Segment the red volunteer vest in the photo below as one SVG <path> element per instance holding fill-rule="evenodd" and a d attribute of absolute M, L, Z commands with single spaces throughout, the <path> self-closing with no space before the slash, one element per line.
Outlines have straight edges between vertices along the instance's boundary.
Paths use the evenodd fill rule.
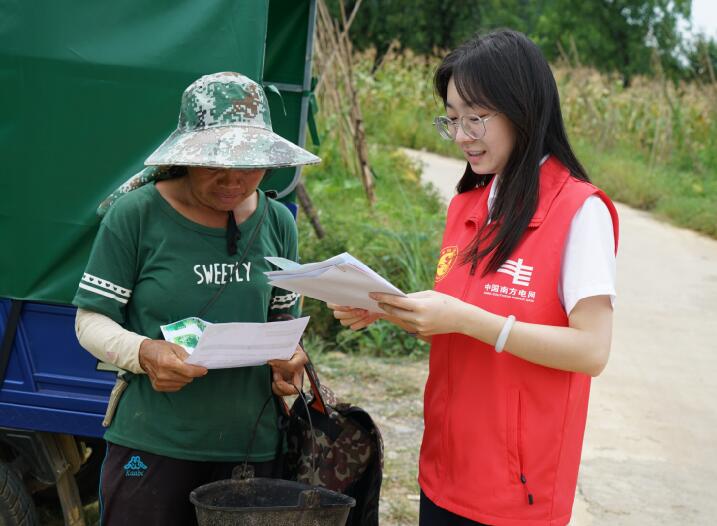
<path fill-rule="evenodd" d="M 424 397 L 425 429 L 420 455 L 419 486 L 436 505 L 472 520 L 493 525 L 554 526 L 567 524 L 571 515 L 586 419 L 590 382 L 589 375 L 558 370 L 530 363 L 507 352 L 496 353 L 492 346 L 461 334 L 434 335 L 430 353 L 430 369 Z M 518 321 L 566 327 L 569 320 L 557 294 L 565 242 L 575 213 L 590 195 L 598 195 L 606 204 L 612 216 L 616 246 L 618 237 L 618 216 L 609 198 L 593 185 L 574 179 L 560 162 L 551 155 L 541 167 L 538 207 L 518 247 L 498 271 L 482 276 L 489 258 L 484 258 L 473 276 L 469 275 L 470 265 L 461 265 L 460 257 L 487 219 L 488 186 L 457 195 L 450 204 L 434 289 L 500 315 L 515 315 Z"/>

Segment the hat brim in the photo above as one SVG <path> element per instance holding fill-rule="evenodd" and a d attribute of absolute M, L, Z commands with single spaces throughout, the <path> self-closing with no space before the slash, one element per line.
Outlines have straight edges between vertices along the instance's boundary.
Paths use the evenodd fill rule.
<path fill-rule="evenodd" d="M 320 158 L 269 130 L 260 127 L 231 125 L 207 128 L 199 130 L 175 130 L 145 161 L 146 166 L 175 165 L 239 168 L 278 168 L 320 163 Z"/>

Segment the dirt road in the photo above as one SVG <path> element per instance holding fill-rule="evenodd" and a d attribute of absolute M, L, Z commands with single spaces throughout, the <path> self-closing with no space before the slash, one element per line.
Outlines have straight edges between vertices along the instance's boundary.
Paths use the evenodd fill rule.
<path fill-rule="evenodd" d="M 620 249 L 618 259 L 618 297 L 615 311 L 613 346 L 608 368 L 593 383 L 586 435 L 572 525 L 711 525 L 717 521 L 717 298 L 717 242 L 656 220 L 646 213 L 618 204 L 620 219 Z M 431 154 L 406 150 L 408 156 L 423 163 L 424 180 L 435 185 L 446 199 L 450 198 L 466 163 Z"/>

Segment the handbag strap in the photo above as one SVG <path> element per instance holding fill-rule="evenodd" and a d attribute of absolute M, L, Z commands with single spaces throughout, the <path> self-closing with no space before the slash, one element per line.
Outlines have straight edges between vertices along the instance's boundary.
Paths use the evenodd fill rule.
<path fill-rule="evenodd" d="M 310 386 L 310 390 L 312 394 L 311 402 L 308 406 L 323 414 L 331 417 L 335 412 L 323 395 L 321 389 L 321 384 L 308 352 L 304 349 L 308 362 L 304 365 L 304 369 L 309 380 Z M 290 415 L 290 409 L 283 397 L 275 395 L 279 406 L 283 413 L 288 416 Z"/>
<path fill-rule="evenodd" d="M 232 474 L 232 479 L 238 479 L 253 478 L 253 472 L 248 471 L 248 464 L 260 421 L 263 414 L 269 404 L 277 396 L 272 393 L 265 401 L 254 424 L 250 438 L 245 459 L 241 468 L 235 467 Z M 296 391 L 298 396 L 302 401 L 306 410 L 306 414 L 312 439 L 312 453 L 311 457 L 312 473 L 316 472 L 315 461 L 315 454 L 318 450 L 314 428 L 306 397 L 300 389 L 295 385 L 291 384 Z M 283 450 L 283 440 L 279 440 L 277 458 L 279 458 L 280 454 Z"/>
<path fill-rule="evenodd" d="M 311 387 L 311 391 L 313 395 L 313 398 L 310 406 L 321 413 L 330 417 L 334 411 L 324 398 L 321 389 L 321 384 L 314 366 L 307 352 L 306 354 L 308 362 L 304 367 Z"/>

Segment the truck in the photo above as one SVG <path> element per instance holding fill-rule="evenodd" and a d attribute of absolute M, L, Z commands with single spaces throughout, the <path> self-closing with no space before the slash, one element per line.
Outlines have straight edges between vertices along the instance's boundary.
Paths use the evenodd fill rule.
<path fill-rule="evenodd" d="M 105 446 L 101 424 L 117 372 L 79 347 L 74 328 L 75 308 L 71 304 L 100 221 L 95 211 L 100 202 L 141 168 L 146 157 L 175 126 L 182 90 L 201 75 L 221 71 L 238 71 L 265 85 L 270 104 L 274 131 L 302 146 L 313 126 L 311 59 L 317 0 L 174 0 L 107 2 L 34 0 L 0 4 L 0 150 L 3 161 L 0 176 L 0 461 L 0 524 L 6 526 L 37 525 L 36 503 L 58 506 L 66 525 L 86 525 L 82 504 L 96 499 Z M 300 167 L 269 171 L 260 187 L 274 191 L 296 216 L 295 189 L 300 177 Z"/>

